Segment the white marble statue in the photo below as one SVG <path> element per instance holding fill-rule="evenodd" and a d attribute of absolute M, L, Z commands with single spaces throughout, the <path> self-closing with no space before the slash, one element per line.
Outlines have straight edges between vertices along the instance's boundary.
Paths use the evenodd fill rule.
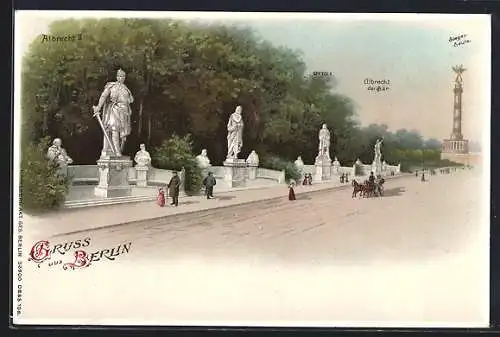
<path fill-rule="evenodd" d="M 131 92 L 124 83 L 126 74 L 122 69 L 117 71 L 116 82 L 108 82 L 105 86 L 103 91 L 99 99 L 98 105 L 93 107 L 94 116 L 98 119 L 99 123 L 104 134 L 103 147 L 101 153 L 101 157 L 112 155 L 120 157 L 124 149 L 125 142 L 131 131 L 131 109 L 130 104 L 135 102 Z M 102 109 L 102 120 L 100 115 Z"/>
<path fill-rule="evenodd" d="M 258 155 L 255 150 L 252 150 L 250 154 L 249 155 L 246 160 L 247 164 L 251 165 L 252 166 L 258 166 L 259 162 L 259 158 Z"/>
<path fill-rule="evenodd" d="M 302 172 L 304 167 L 304 163 L 301 157 L 302 156 L 298 156 L 294 163 L 296 167 L 299 171 L 300 172 Z"/>
<path fill-rule="evenodd" d="M 329 155 L 330 145 L 330 132 L 328 129 L 326 124 L 323 124 L 321 129 L 320 129 L 318 137 L 319 139 L 318 156 L 326 155 L 328 159 L 330 155 L 330 153 Z"/>
<path fill-rule="evenodd" d="M 66 166 L 74 162 L 73 161 L 67 154 L 66 151 L 62 146 L 62 142 L 60 138 L 54 138 L 53 143 L 49 148 L 47 152 L 47 158 L 54 161 L 60 166 Z"/>
<path fill-rule="evenodd" d="M 227 159 L 237 159 L 238 155 L 241 151 L 243 143 L 242 139 L 243 131 L 244 124 L 242 114 L 242 106 L 237 106 L 234 113 L 230 115 L 227 127 L 228 134 L 227 137 L 227 142 L 228 146 Z"/>
<path fill-rule="evenodd" d="M 149 153 L 146 149 L 146 148 L 145 144 L 140 144 L 140 150 L 136 152 L 134 159 L 134 160 L 138 166 L 150 166 L 151 164 L 151 157 Z"/>
<path fill-rule="evenodd" d="M 378 139 L 375 144 L 374 147 L 374 163 L 379 163 L 381 162 L 381 158 L 382 156 L 381 151 L 382 139 Z"/>
<path fill-rule="evenodd" d="M 210 160 L 207 155 L 207 151 L 206 149 L 202 149 L 201 154 L 200 153 L 197 157 L 196 155 L 196 160 L 198 167 L 202 169 L 206 169 L 210 167 L 211 166 L 210 161 Z"/>

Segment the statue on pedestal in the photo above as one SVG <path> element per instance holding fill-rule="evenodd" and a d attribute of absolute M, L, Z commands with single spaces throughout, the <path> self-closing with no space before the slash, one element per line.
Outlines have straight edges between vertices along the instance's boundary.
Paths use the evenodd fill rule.
<path fill-rule="evenodd" d="M 136 161 L 137 166 L 143 166 L 149 167 L 151 164 L 151 157 L 149 153 L 146 149 L 146 148 L 145 144 L 140 144 L 140 150 L 136 152 L 134 159 L 135 163 Z"/>
<path fill-rule="evenodd" d="M 331 136 L 326 124 L 323 124 L 321 129 L 320 129 L 318 137 L 319 139 L 318 158 L 325 157 L 329 159 L 330 159 L 330 140 Z"/>
<path fill-rule="evenodd" d="M 196 160 L 198 167 L 202 169 L 206 169 L 210 167 L 211 166 L 210 161 L 210 160 L 207 155 L 207 151 L 206 149 L 202 149 L 201 154 L 197 156 L 196 155 Z"/>
<path fill-rule="evenodd" d="M 55 162 L 61 167 L 66 166 L 72 163 L 74 161 L 67 155 L 66 151 L 62 146 L 62 140 L 59 138 L 54 138 L 53 143 L 49 148 L 47 152 L 47 158 Z"/>
<path fill-rule="evenodd" d="M 383 141 L 382 139 L 378 139 L 375 144 L 374 147 L 374 163 L 379 164 L 381 163 L 381 156 L 382 158 L 381 151 L 381 146 Z"/>
<path fill-rule="evenodd" d="M 294 163 L 299 172 L 302 173 L 304 167 L 304 163 L 301 157 L 302 156 L 298 156 Z"/>
<path fill-rule="evenodd" d="M 234 113 L 230 115 L 227 127 L 228 133 L 227 138 L 228 150 L 227 155 L 227 159 L 237 159 L 238 155 L 241 151 L 243 143 L 242 139 L 243 131 L 244 124 L 242 114 L 242 106 L 237 106 Z"/>
<path fill-rule="evenodd" d="M 117 73 L 117 82 L 108 82 L 105 86 L 99 100 L 98 105 L 93 107 L 94 116 L 98 119 L 99 123 L 104 134 L 103 147 L 101 153 L 101 158 L 112 156 L 120 157 L 123 151 L 126 140 L 131 131 L 131 109 L 130 104 L 134 101 L 132 93 L 124 83 L 126 75 L 124 71 L 120 69 Z M 100 115 L 102 109 L 102 120 Z"/>

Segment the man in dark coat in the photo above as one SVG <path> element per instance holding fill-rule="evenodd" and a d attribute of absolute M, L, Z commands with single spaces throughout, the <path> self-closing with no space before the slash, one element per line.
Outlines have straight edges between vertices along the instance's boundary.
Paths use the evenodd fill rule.
<path fill-rule="evenodd" d="M 169 205 L 173 205 L 178 206 L 178 199 L 180 186 L 181 182 L 177 172 L 174 171 L 171 179 L 167 186 L 169 189 L 169 194 L 172 198 L 172 203 Z"/>
<path fill-rule="evenodd" d="M 203 186 L 204 184 L 205 188 L 207 199 L 213 199 L 213 189 L 216 184 L 216 180 L 212 172 L 209 172 L 207 177 L 205 177 L 203 181 Z"/>

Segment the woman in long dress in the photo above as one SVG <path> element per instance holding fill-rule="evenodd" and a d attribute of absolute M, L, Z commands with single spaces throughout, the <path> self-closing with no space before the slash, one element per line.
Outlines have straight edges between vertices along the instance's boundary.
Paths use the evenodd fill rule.
<path fill-rule="evenodd" d="M 295 181 L 293 180 L 291 180 L 289 186 L 289 195 L 288 197 L 290 201 L 296 200 L 295 193 L 294 194 Z"/>

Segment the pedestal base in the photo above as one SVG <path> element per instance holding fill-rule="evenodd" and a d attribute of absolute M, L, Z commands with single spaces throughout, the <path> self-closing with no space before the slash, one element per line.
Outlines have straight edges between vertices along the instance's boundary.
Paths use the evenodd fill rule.
<path fill-rule="evenodd" d="M 446 139 L 447 140 L 443 140 L 442 151 L 443 153 L 462 154 L 468 154 L 469 152 L 469 147 L 468 140 L 464 140 L 464 139 L 460 140 Z"/>
<path fill-rule="evenodd" d="M 139 187 L 147 187 L 147 177 L 149 169 L 149 167 L 145 166 L 141 166 L 137 165 L 135 168 L 136 174 L 136 186 Z"/>
<path fill-rule="evenodd" d="M 382 175 L 382 164 L 379 162 L 373 162 L 372 165 L 371 170 L 374 174 L 375 177 Z"/>
<path fill-rule="evenodd" d="M 325 157 L 326 158 L 316 158 L 315 165 L 315 173 L 314 180 L 317 181 L 321 181 L 330 180 L 331 178 L 332 170 L 332 166 L 331 161 L 329 158 Z"/>
<path fill-rule="evenodd" d="M 248 179 L 251 180 L 255 180 L 257 177 L 257 166 L 250 166 L 250 164 L 247 168 L 248 172 Z"/>
<path fill-rule="evenodd" d="M 129 170 L 132 165 L 130 158 L 122 156 L 118 158 L 102 158 L 97 161 L 99 172 L 99 182 L 94 191 L 95 196 L 106 198 L 129 196 L 131 195 L 131 187 L 129 184 Z"/>
<path fill-rule="evenodd" d="M 223 164 L 225 169 L 225 176 L 224 178 L 228 184 L 230 188 L 237 187 L 242 187 L 246 186 L 246 181 L 248 177 L 247 164 L 244 159 L 226 159 Z"/>

